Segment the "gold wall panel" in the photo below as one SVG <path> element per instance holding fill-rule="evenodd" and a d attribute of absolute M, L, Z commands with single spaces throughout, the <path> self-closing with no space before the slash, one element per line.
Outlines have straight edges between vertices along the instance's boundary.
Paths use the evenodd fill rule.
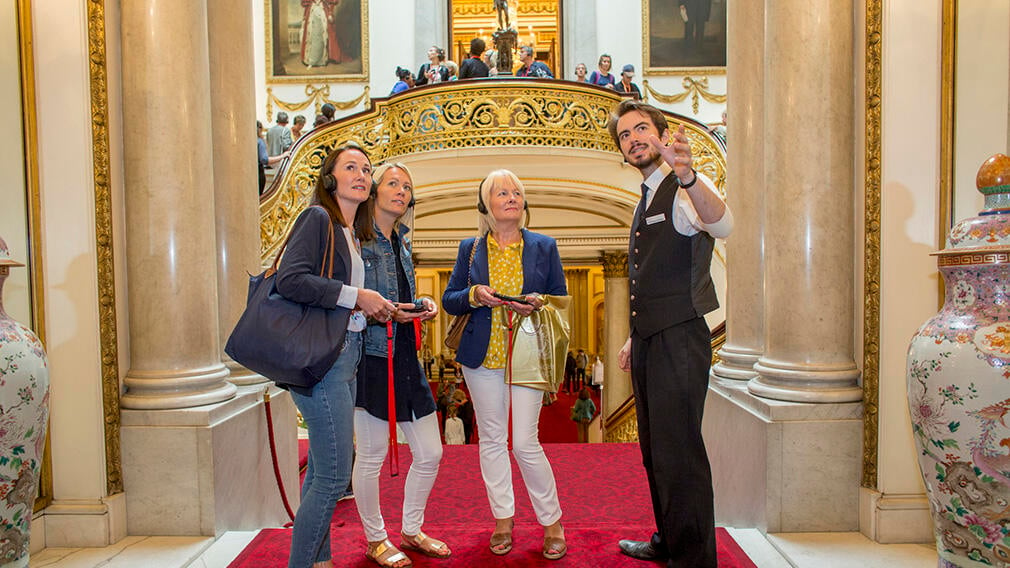
<path fill-rule="evenodd" d="M 865 147 L 864 262 L 863 317 L 863 445 L 862 486 L 876 490 L 877 483 L 879 407 L 878 402 L 879 379 L 880 237 L 881 129 L 881 95 L 882 0 L 866 0 L 865 59 Z"/>

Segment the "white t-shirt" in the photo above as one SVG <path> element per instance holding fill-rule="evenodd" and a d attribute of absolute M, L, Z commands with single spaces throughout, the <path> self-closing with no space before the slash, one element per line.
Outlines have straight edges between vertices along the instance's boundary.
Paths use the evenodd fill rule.
<path fill-rule="evenodd" d="M 358 289 L 364 285 L 364 268 L 363 261 L 357 246 L 357 242 L 349 227 L 343 227 L 342 230 L 350 252 L 351 260 L 351 268 L 349 282 L 342 287 L 336 305 L 353 310 L 357 302 Z M 360 332 L 366 328 L 367 322 L 363 313 L 355 309 L 351 314 L 350 320 L 346 331 Z"/>

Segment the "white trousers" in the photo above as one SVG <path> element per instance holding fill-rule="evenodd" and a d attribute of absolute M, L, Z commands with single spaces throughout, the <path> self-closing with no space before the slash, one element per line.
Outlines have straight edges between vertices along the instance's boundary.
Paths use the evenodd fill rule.
<path fill-rule="evenodd" d="M 514 517 L 515 505 L 510 462 L 508 452 L 508 431 L 509 393 L 511 389 L 513 451 L 539 523 L 548 526 L 558 521 L 562 515 L 557 492 L 555 477 L 538 438 L 538 424 L 543 395 L 542 391 L 524 387 L 506 385 L 504 369 L 471 368 L 463 366 L 464 376 L 470 391 L 478 427 L 480 466 L 493 515 L 497 519 Z"/>
<path fill-rule="evenodd" d="M 373 542 L 385 540 L 387 536 L 380 508 L 379 479 L 389 445 L 389 425 L 387 421 L 376 418 L 360 407 L 354 409 L 354 426 L 356 442 L 356 453 L 352 474 L 353 491 L 358 512 L 368 541 Z M 407 440 L 413 459 L 405 481 L 402 511 L 402 533 L 415 536 L 422 528 L 425 506 L 437 475 L 442 453 L 437 414 L 433 412 L 423 417 L 397 423 Z"/>

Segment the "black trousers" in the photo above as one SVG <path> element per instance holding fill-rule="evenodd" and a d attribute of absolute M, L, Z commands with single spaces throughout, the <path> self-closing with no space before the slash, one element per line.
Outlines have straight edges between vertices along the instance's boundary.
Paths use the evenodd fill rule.
<path fill-rule="evenodd" d="M 639 440 L 649 484 L 657 531 L 652 538 L 652 545 L 669 555 L 668 568 L 717 568 L 714 517 L 714 501 L 710 466 L 701 431 L 711 358 L 710 332 L 704 318 L 697 318 L 668 328 L 648 338 L 632 333 L 632 380 L 636 402 Z"/>

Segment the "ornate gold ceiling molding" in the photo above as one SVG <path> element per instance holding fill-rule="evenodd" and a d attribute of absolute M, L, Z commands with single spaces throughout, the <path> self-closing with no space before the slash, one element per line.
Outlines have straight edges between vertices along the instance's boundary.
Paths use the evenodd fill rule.
<path fill-rule="evenodd" d="M 682 85 L 685 90 L 681 93 L 670 95 L 659 93 L 650 85 L 648 80 L 643 80 L 642 83 L 644 88 L 643 99 L 648 101 L 649 96 L 664 104 L 678 104 L 691 97 L 693 114 L 698 115 L 701 99 L 717 104 L 726 104 L 727 95 L 713 93 L 708 90 L 708 77 L 694 78 L 689 76 L 683 78 Z"/>
<path fill-rule="evenodd" d="M 339 110 L 348 110 L 360 105 L 364 101 L 368 100 L 370 93 L 370 88 L 367 84 L 359 96 L 349 101 L 336 101 L 329 99 L 330 93 L 330 85 L 317 86 L 309 84 L 305 86 L 306 100 L 299 102 L 288 102 L 280 99 L 274 95 L 272 86 L 267 88 L 266 116 L 268 121 L 273 121 L 274 105 L 287 112 L 296 112 L 307 108 L 314 104 L 314 115 L 319 115 L 323 104 L 329 103 Z"/>
<path fill-rule="evenodd" d="M 882 37 L 882 0 L 866 0 L 865 61 L 865 150 L 864 259 L 863 320 L 863 444 L 862 487 L 877 489 L 879 432 L 879 400 L 880 272 L 880 201 L 881 179 L 881 120 L 882 74 L 881 59 Z"/>

